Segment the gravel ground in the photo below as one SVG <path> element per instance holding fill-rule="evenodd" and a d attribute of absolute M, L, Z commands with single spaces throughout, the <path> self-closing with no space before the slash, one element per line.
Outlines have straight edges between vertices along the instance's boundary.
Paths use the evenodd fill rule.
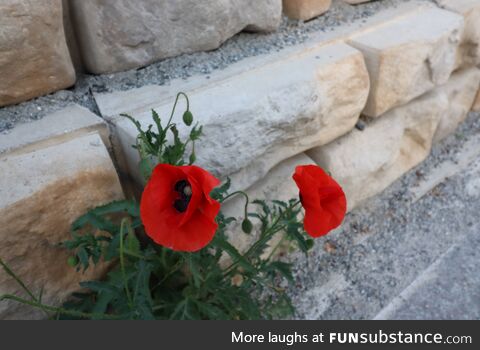
<path fill-rule="evenodd" d="M 427 160 L 397 181 L 380 195 L 366 202 L 359 208 L 349 213 L 342 228 L 324 238 L 318 240 L 313 252 L 307 261 L 301 254 L 296 257 L 296 287 L 290 292 L 298 311 L 297 319 L 369 319 L 375 317 L 379 311 L 408 286 L 427 268 L 455 244 L 462 246 L 474 245 L 480 232 L 472 232 L 479 224 L 480 201 L 479 174 L 471 171 L 472 164 L 441 183 L 415 202 L 413 191 L 429 174 L 435 174 L 445 162 L 452 161 L 458 166 L 462 147 L 468 140 L 480 138 L 480 113 L 471 113 L 466 122 L 452 135 L 440 144 L 436 145 Z M 478 289 L 472 290 L 477 278 L 451 261 L 449 275 L 464 274 L 465 286 L 454 286 L 461 291 L 450 301 L 438 300 L 438 288 L 432 288 L 430 296 L 421 297 L 430 301 L 435 312 L 418 309 L 414 312 L 409 310 L 410 316 L 447 318 L 455 311 L 453 318 L 480 318 L 479 305 L 463 306 L 464 313 L 460 314 L 461 307 L 455 307 L 468 300 L 478 300 Z M 459 304 L 455 305 L 455 297 Z"/>
<path fill-rule="evenodd" d="M 210 52 L 203 52 L 166 59 L 146 67 L 114 74 L 96 76 L 84 74 L 80 74 L 76 84 L 71 88 L 13 106 L 0 108 L 0 133 L 5 132 L 13 128 L 16 123 L 21 123 L 39 119 L 72 103 L 77 103 L 86 107 L 95 113 L 99 114 L 93 97 L 92 92 L 107 92 L 130 89 L 150 84 L 162 85 L 175 78 L 187 78 L 193 75 L 208 75 L 214 70 L 223 68 L 244 58 L 264 54 L 304 42 L 311 33 L 322 31 L 330 31 L 342 24 L 358 20 L 362 20 L 385 8 L 390 8 L 409 0 L 379 0 L 354 6 L 344 3 L 339 0 L 334 0 L 332 7 L 326 14 L 308 22 L 291 21 L 284 18 L 280 27 L 275 33 L 265 34 L 240 33 L 229 40 L 218 49 Z M 428 3 L 433 0 L 423 0 Z"/>

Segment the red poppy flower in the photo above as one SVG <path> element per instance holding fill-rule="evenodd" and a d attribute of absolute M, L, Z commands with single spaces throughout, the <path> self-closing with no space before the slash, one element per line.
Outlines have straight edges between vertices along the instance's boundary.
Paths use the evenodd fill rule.
<path fill-rule="evenodd" d="M 320 167 L 313 165 L 306 165 L 304 166 L 297 166 L 293 178 L 300 190 L 300 200 L 305 210 L 304 227 L 306 232 L 311 236 L 315 238 L 325 235 L 330 231 L 339 226 L 343 220 L 345 215 L 347 206 L 345 194 L 339 184 L 324 171 Z"/>
<path fill-rule="evenodd" d="M 209 196 L 213 188 L 219 185 L 220 181 L 206 171 L 196 166 L 174 166 L 166 164 L 159 164 L 155 168 L 143 192 L 140 205 L 140 213 L 147 235 L 160 245 L 179 251 L 194 252 L 204 247 L 212 240 L 218 226 L 215 219 L 220 209 L 220 204 Z"/>

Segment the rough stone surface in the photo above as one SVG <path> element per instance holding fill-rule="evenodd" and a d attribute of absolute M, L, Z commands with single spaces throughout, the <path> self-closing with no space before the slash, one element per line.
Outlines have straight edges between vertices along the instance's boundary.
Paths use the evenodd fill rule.
<path fill-rule="evenodd" d="M 417 10 L 408 15 L 397 18 L 378 26 L 354 35 L 350 38 L 349 43 L 363 52 L 370 75 L 372 84 L 369 99 L 363 114 L 373 117 L 378 117 L 394 107 L 400 106 L 441 84 L 445 84 L 456 65 L 456 59 L 457 51 L 463 31 L 464 23 L 463 17 L 452 12 L 431 7 Z"/>
<path fill-rule="evenodd" d="M 326 12 L 330 8 L 332 1 L 330 0 L 283 0 L 283 11 L 289 18 L 301 20 L 309 20 L 318 16 Z"/>
<path fill-rule="evenodd" d="M 480 65 L 480 0 L 435 0 L 438 4 L 446 9 L 456 12 L 464 16 L 465 22 L 465 30 L 459 50 L 457 61 L 457 66 Z"/>
<path fill-rule="evenodd" d="M 37 294 L 44 288 L 43 300 L 46 304 L 57 305 L 64 301 L 73 291 L 78 290 L 78 281 L 99 278 L 106 268 L 90 269 L 84 274 L 78 273 L 66 263 L 68 252 L 59 244 L 70 237 L 69 229 L 72 222 L 90 208 L 124 197 L 116 172 L 101 138 L 95 134 L 80 137 L 64 143 L 14 155 L 4 155 L 0 159 L 0 238 L 2 242 L 0 249 L 0 256 L 24 281 Z M 0 306 L 0 319 L 26 319 L 45 317 L 42 313 L 12 302 L 2 302 Z M 8 293 L 22 295 L 22 289 L 2 270 L 0 274 L 0 294 Z"/>
<path fill-rule="evenodd" d="M 157 60 L 182 54 L 215 49 L 233 35 L 243 30 L 256 31 L 273 31 L 280 25 L 281 15 L 281 0 L 266 0 L 262 1 L 250 0 L 212 0 L 199 2 L 195 0 L 181 1 L 171 1 L 142 0 L 133 2 L 128 0 L 105 1 L 101 0 L 86 1 L 82 0 L 72 0 L 71 5 L 74 16 L 75 29 L 80 43 L 83 60 L 88 70 L 94 73 L 102 73 L 118 71 L 144 66 Z"/>
<path fill-rule="evenodd" d="M 407 7 L 412 8 L 430 2 L 430 0 L 381 0 L 353 6 L 336 0 L 328 12 L 308 22 L 288 20 L 284 15 L 280 28 L 270 34 L 245 32 L 237 34 L 214 51 L 192 53 L 161 60 L 142 69 L 134 69 L 120 73 L 100 75 L 78 74 L 77 82 L 72 88 L 34 99 L 17 105 L 0 108 L 0 133 L 5 133 L 17 124 L 40 119 L 73 103 L 79 104 L 98 114 L 94 94 L 128 90 L 154 84 L 159 86 L 173 84 L 176 79 L 191 79 L 195 77 L 204 81 L 210 81 L 214 75 L 227 70 L 231 67 L 249 60 L 276 55 L 307 43 L 312 40 L 317 44 L 375 24 L 388 18 L 394 17 L 405 11 Z"/>
<path fill-rule="evenodd" d="M 282 60 L 247 71 L 230 78 L 190 91 L 176 87 L 175 91 L 184 91 L 189 95 L 191 108 L 197 121 L 204 126 L 204 137 L 196 149 L 198 164 L 221 177 L 230 176 L 236 188 L 246 188 L 265 176 L 270 169 L 281 161 L 310 148 L 327 143 L 352 129 L 365 103 L 369 85 L 368 75 L 360 52 L 344 44 L 332 44 L 308 49 Z M 120 117 L 113 120 L 131 173 L 138 179 L 138 153 L 130 147 L 135 141 L 137 131 L 130 121 Z M 168 100 L 139 111 L 124 111 L 131 114 L 145 126 L 151 123 L 151 107 L 162 116 L 170 115 L 173 100 Z M 181 134 L 185 132 L 184 127 L 179 125 Z M 128 96 L 123 96 L 124 100 L 128 106 Z"/>
<path fill-rule="evenodd" d="M 321 166 L 330 171 L 344 189 L 347 196 L 349 210 L 357 206 L 359 202 L 379 193 L 387 187 L 395 180 L 426 158 L 430 152 L 432 141 L 440 119 L 442 115 L 448 108 L 448 100 L 445 94 L 434 91 L 413 101 L 405 106 L 396 108 L 380 118 L 373 121 L 362 131 L 355 130 L 327 145 L 312 150 L 306 153 Z"/>
<path fill-rule="evenodd" d="M 447 110 L 443 113 L 437 130 L 434 138 L 434 142 L 437 142 L 454 132 L 459 125 L 464 121 L 473 104 L 475 99 L 477 86 L 480 84 L 480 70 L 476 68 L 471 68 L 469 69 L 464 69 L 453 74 L 448 83 L 438 88 L 440 92 L 445 94 L 449 102 Z"/>
<path fill-rule="evenodd" d="M 454 245 L 441 256 L 400 294 L 389 303 L 374 319 L 379 320 L 385 320 L 389 319 L 402 320 L 474 320 L 480 316 L 480 279 L 477 272 L 480 268 L 480 224 L 469 229 L 462 241 Z M 480 173 L 480 162 L 477 160 L 477 180 Z M 480 192 L 480 187 L 477 187 L 477 199 Z"/>
<path fill-rule="evenodd" d="M 0 106 L 13 104 L 55 91 L 73 85 L 75 81 L 75 73 L 65 39 L 63 24 L 62 5 L 61 0 L 45 0 L 33 1 L 3 0 L 0 4 L 0 21 L 1 25 L 0 38 Z"/>
<path fill-rule="evenodd" d="M 6 152 L 25 152 L 27 147 L 39 147 L 39 143 L 47 144 L 59 143 L 86 133 L 98 132 L 101 136 L 104 143 L 109 147 L 109 132 L 105 121 L 85 108 L 77 105 L 72 105 L 34 122 L 30 123 L 21 124 L 14 128 L 10 133 L 3 135 L 0 139 L 0 155 Z"/>

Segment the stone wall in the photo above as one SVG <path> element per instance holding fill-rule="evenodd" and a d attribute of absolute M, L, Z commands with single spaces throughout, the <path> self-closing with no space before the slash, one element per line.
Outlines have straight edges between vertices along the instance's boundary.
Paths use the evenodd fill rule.
<path fill-rule="evenodd" d="M 317 163 L 331 173 L 346 190 L 350 210 L 382 191 L 398 178 L 421 162 L 429 155 L 432 145 L 455 131 L 471 109 L 480 110 L 480 54 L 472 48 L 479 47 L 480 0 L 462 0 L 422 6 L 407 3 L 392 10 L 369 18 L 365 23 L 355 24 L 324 35 L 314 36 L 304 43 L 281 51 L 247 59 L 211 74 L 210 79 L 199 77 L 172 81 L 169 85 L 143 87 L 127 91 L 94 95 L 101 117 L 75 105 L 34 122 L 17 126 L 8 134 L 0 136 L 0 229 L 0 256 L 8 263 L 37 291 L 44 288 L 44 301 L 57 305 L 76 289 L 80 280 L 102 276 L 106 267 L 102 266 L 83 275 L 66 266 L 66 253 L 58 244 L 69 236 L 69 224 L 87 209 L 124 196 L 119 178 L 131 178 L 140 185 L 140 178 L 136 172 L 138 157 L 132 146 L 137 132 L 120 114 L 129 113 L 145 125 L 150 124 L 151 108 L 164 117 L 170 110 L 176 93 L 182 91 L 188 93 L 195 119 L 204 125 L 205 136 L 197 150 L 198 163 L 221 178 L 232 177 L 235 188 L 247 190 L 253 196 L 287 199 L 297 194 L 291 178 L 295 164 Z M 66 64 L 50 66 L 53 62 L 36 59 L 41 47 L 18 45 L 28 41 L 30 35 L 11 36 L 7 60 L 16 50 L 33 49 L 33 56 L 16 57 L 27 78 L 39 69 L 27 66 L 33 63 L 43 65 L 51 81 L 71 84 L 73 66 L 67 53 L 61 23 L 53 21 L 47 28 L 64 42 L 55 46 L 49 57 L 61 59 Z M 8 31 L 14 18 L 19 17 L 40 31 L 43 22 L 22 15 L 34 3 L 8 0 L 0 5 L 0 19 L 6 19 Z M 268 11 L 278 12 L 275 2 L 266 2 L 255 10 L 255 16 L 235 15 L 236 28 L 254 30 L 271 30 L 276 24 L 261 20 L 263 6 L 270 6 Z M 146 64 L 159 54 L 152 43 L 151 56 L 140 54 L 142 45 L 129 46 L 133 53 L 126 55 L 131 61 L 120 59 L 122 50 L 117 47 L 111 58 L 115 64 Z M 43 317 L 14 304 L 1 304 L 0 318 L 34 318 Z M 7 95 L 4 80 L 0 82 L 0 101 L 17 102 L 23 87 L 13 84 Z M 11 279 L 0 270 L 0 292 L 20 292 Z M 70 5 L 80 13 L 103 2 L 71 1 Z M 45 1 L 52 13 L 61 14 L 61 1 Z M 232 33 L 219 23 L 218 44 Z M 224 210 L 233 213 L 240 204 L 233 198 Z M 145 0 L 145 7 L 138 6 L 130 10 L 137 16 L 150 8 Z M 227 18 L 238 10 L 232 5 L 221 11 Z M 96 52 L 87 67 L 109 50 Z M 49 40 L 34 42 L 48 51 Z M 93 16 L 85 16 L 74 21 L 98 20 Z M 0 35 L 0 48 L 7 47 L 5 38 Z M 127 2 L 117 1 L 111 3 L 129 8 Z M 98 45 L 106 45 L 100 36 L 89 40 L 99 40 Z M 102 32 L 102 21 L 97 21 L 97 30 Z M 82 38 L 79 46 L 84 53 L 85 42 Z M 38 77 L 39 85 L 46 77 Z M 239 247 L 247 242 L 237 241 Z"/>
<path fill-rule="evenodd" d="M 99 74 L 116 72 L 145 66 L 153 62 L 182 54 L 216 49 L 229 38 L 242 31 L 255 32 L 271 32 L 276 30 L 281 23 L 282 10 L 292 19 L 308 20 L 323 14 L 331 7 L 332 0 L 198 0 L 173 1 L 139 0 L 134 2 L 126 0 L 41 0 L 37 1 L 21 0 L 4 0 L 0 5 L 0 22 L 2 27 L 0 33 L 0 77 L 0 106 L 14 104 L 72 86 L 75 82 L 75 71 Z M 350 3 L 366 2 L 345 0 Z"/>

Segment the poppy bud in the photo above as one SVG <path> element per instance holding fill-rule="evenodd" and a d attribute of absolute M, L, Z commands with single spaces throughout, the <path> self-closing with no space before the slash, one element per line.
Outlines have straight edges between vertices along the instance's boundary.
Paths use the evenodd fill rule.
<path fill-rule="evenodd" d="M 186 125 L 189 126 L 191 125 L 193 121 L 193 117 L 192 113 L 188 110 L 183 114 L 183 120 Z"/>
<path fill-rule="evenodd" d="M 67 259 L 67 263 L 70 267 L 74 267 L 77 266 L 78 262 L 77 258 L 73 256 L 71 256 Z"/>
<path fill-rule="evenodd" d="M 247 218 L 245 218 L 242 223 L 242 229 L 244 233 L 249 234 L 252 232 L 253 226 L 252 222 Z"/>

